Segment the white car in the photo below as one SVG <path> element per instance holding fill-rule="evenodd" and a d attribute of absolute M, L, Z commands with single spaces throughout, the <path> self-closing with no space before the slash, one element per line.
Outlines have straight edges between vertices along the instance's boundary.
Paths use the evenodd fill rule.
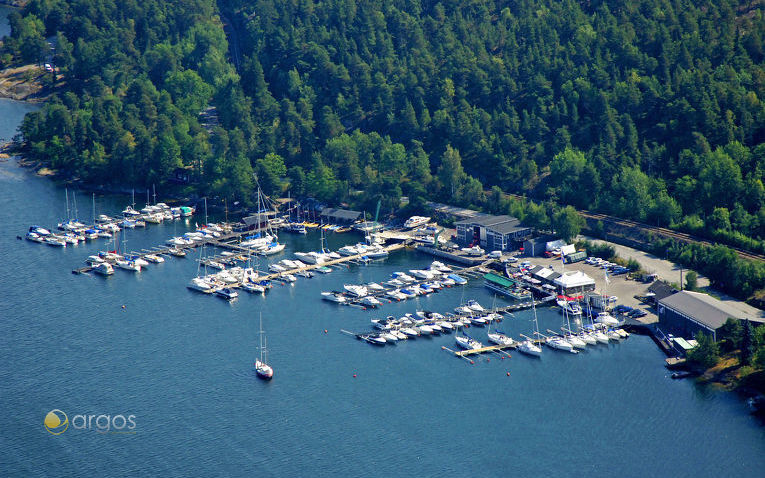
<path fill-rule="evenodd" d="M 491 259 L 498 259 L 502 257 L 502 251 L 497 250 L 489 253 L 487 257 Z"/>

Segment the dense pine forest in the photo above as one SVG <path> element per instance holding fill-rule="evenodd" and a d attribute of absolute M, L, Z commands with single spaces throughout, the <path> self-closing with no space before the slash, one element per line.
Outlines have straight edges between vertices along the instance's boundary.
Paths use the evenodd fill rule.
<path fill-rule="evenodd" d="M 11 16 L 12 36 L 3 42 L 3 65 L 43 61 L 49 46 L 44 39 L 54 37 L 54 63 L 59 72 L 52 100 L 25 120 L 20 131 L 26 154 L 81 180 L 129 187 L 166 182 L 177 167 L 189 167 L 196 192 L 246 201 L 251 199 L 255 176 L 266 192 L 308 196 L 369 209 L 381 198 L 387 210 L 396 209 L 405 195 L 414 209 L 430 198 L 512 214 L 542 228 L 567 212 L 545 204 L 570 205 L 697 233 L 756 251 L 765 250 L 765 102 L 765 22 L 761 0 L 522 0 L 510 2 L 491 0 L 218 0 L 32 0 L 21 13 Z M 524 194 L 536 203 L 506 201 L 501 192 Z M 199 113 L 213 106 L 218 121 L 203 123 Z M 765 272 L 758 271 L 750 282 L 761 287 Z"/>

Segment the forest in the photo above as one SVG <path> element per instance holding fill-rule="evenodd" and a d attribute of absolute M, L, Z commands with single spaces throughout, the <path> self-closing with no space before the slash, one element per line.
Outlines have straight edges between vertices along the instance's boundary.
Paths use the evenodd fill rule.
<path fill-rule="evenodd" d="M 54 63 L 60 74 L 52 100 L 25 120 L 20 130 L 26 154 L 82 181 L 129 186 L 165 183 L 178 166 L 191 170 L 193 191 L 248 202 L 252 197 L 255 177 L 268 194 L 289 194 L 368 209 L 380 199 L 388 212 L 398 208 L 404 195 L 413 211 L 432 199 L 516 215 L 527 223 L 542 227 L 566 220 L 568 205 L 683 230 L 758 252 L 765 252 L 765 67 L 763 2 L 756 0 L 518 0 L 324 0 L 170 0 L 31 0 L 23 12 L 11 16 L 12 36 L 4 40 L 0 66 L 43 60 L 50 39 L 55 46 Z M 198 113 L 212 107 L 218 121 L 205 124 Z M 521 194 L 531 201 L 506 201 L 501 193 Z"/>

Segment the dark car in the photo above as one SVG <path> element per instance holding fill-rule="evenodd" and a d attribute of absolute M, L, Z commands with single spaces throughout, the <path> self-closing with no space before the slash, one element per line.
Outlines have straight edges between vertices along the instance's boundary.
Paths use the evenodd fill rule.
<path fill-rule="evenodd" d="M 633 309 L 628 315 L 633 318 L 640 318 L 646 316 L 647 314 L 648 313 L 643 310 L 639 309 Z"/>
<path fill-rule="evenodd" d="M 612 310 L 617 313 L 628 313 L 633 311 L 633 308 L 630 307 L 625 305 L 618 305 Z"/>

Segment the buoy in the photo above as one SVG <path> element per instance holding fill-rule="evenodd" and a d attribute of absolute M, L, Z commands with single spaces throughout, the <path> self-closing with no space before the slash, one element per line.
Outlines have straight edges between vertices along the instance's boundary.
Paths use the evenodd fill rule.
<path fill-rule="evenodd" d="M 469 362 L 474 365 L 475 362 L 472 360 Z"/>
<path fill-rule="evenodd" d="M 353 374 L 353 378 L 356 378 L 358 376 L 355 374 Z"/>
<path fill-rule="evenodd" d="M 507 372 L 506 375 L 507 376 L 509 377 L 510 376 L 510 372 Z"/>
<path fill-rule="evenodd" d="M 325 334 L 328 333 L 327 329 L 324 329 L 324 332 Z"/>
<path fill-rule="evenodd" d="M 487 362 L 490 362 L 490 358 L 487 358 Z"/>
<path fill-rule="evenodd" d="M 124 305 L 121 306 L 122 309 L 126 309 L 126 306 Z"/>

